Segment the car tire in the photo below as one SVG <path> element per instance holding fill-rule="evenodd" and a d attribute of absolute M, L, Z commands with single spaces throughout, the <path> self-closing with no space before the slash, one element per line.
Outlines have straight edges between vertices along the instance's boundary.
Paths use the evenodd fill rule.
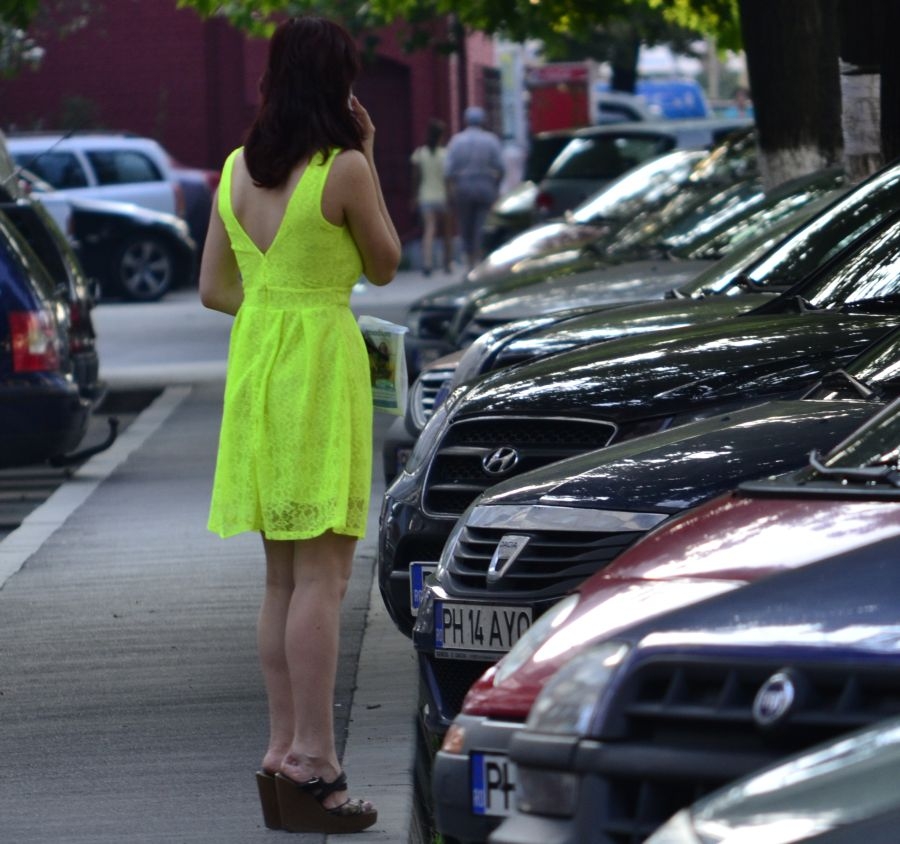
<path fill-rule="evenodd" d="M 156 301 L 173 287 L 177 266 L 176 258 L 170 245 L 164 239 L 148 234 L 130 236 L 117 251 L 114 263 L 114 273 L 118 289 L 126 298 L 136 301 Z"/>

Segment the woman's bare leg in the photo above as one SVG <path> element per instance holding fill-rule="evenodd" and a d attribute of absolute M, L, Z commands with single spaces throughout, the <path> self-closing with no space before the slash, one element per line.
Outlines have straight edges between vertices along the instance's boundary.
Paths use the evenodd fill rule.
<path fill-rule="evenodd" d="M 428 208 L 422 211 L 423 224 L 422 247 L 422 253 L 423 269 L 430 272 L 433 267 L 433 246 L 436 229 L 437 219 L 437 212 L 432 208 Z"/>
<path fill-rule="evenodd" d="M 266 578 L 265 591 L 258 619 L 257 638 L 259 657 L 268 699 L 270 730 L 268 747 L 262 763 L 263 771 L 274 772 L 280 770 L 283 759 L 290 749 L 294 733 L 294 715 L 290 680 L 285 652 L 285 632 L 290 602 L 294 591 L 293 560 L 293 543 L 289 541 L 274 541 L 263 538 L 266 560 Z"/>
<path fill-rule="evenodd" d="M 329 533 L 312 539 L 294 542 L 293 567 L 294 588 L 288 612 L 285 633 L 285 651 L 291 687 L 294 718 L 292 744 L 281 764 L 281 771 L 292 780 L 304 781 L 317 776 L 331 782 L 339 773 L 340 767 L 335 748 L 333 710 L 340 634 L 340 608 L 350 577 L 356 542 L 355 538 Z M 345 792 L 337 792 L 325 800 L 326 807 L 338 806 L 348 798 Z"/>

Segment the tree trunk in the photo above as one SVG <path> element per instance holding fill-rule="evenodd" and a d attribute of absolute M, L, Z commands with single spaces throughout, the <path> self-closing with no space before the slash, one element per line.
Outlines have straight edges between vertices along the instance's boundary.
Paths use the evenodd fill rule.
<path fill-rule="evenodd" d="M 610 58 L 612 73 L 610 84 L 611 90 L 634 94 L 638 77 L 638 63 L 640 44 L 640 38 L 632 29 L 628 34 L 622 33 L 622 37 L 616 39 Z"/>
<path fill-rule="evenodd" d="M 739 0 L 740 17 L 760 148 L 760 170 L 765 186 L 770 187 L 788 179 L 841 163 L 842 156 L 836 0 L 793 0 L 775 3 L 768 0 Z"/>
<path fill-rule="evenodd" d="M 882 57 L 881 90 L 881 139 L 883 160 L 888 163 L 894 162 L 900 155 L 900 52 L 894 40 L 900 26 L 900 4 L 889 0 L 885 5 L 885 17 L 882 35 L 885 40 L 885 46 Z"/>
<path fill-rule="evenodd" d="M 883 163 L 881 136 L 881 75 L 886 12 L 884 0 L 839 0 L 840 72 L 844 153 L 844 167 L 852 183 L 860 181 L 880 168 Z"/>

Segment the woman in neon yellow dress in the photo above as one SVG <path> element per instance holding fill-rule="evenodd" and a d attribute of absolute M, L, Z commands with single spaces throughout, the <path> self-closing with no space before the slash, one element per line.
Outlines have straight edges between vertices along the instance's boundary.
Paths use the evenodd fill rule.
<path fill-rule="evenodd" d="M 249 530 L 262 533 L 266 564 L 266 589 L 259 617 L 258 644 L 269 703 L 270 738 L 257 779 L 266 826 L 294 831 L 351 832 L 370 826 L 378 816 L 369 802 L 347 798 L 347 784 L 336 755 L 332 711 L 338 649 L 340 606 L 349 579 L 356 540 L 365 532 L 371 479 L 372 409 L 368 356 L 349 304 L 351 289 L 362 273 L 377 286 L 387 284 L 397 272 L 401 245 L 385 205 L 373 159 L 374 127 L 367 112 L 349 91 L 360 67 L 355 43 L 341 26 L 320 18 L 293 18 L 279 25 L 271 41 L 267 68 L 261 84 L 261 105 L 243 147 L 233 152 L 225 162 L 201 262 L 200 291 L 203 305 L 234 315 L 219 448 L 208 527 L 224 537 Z"/>

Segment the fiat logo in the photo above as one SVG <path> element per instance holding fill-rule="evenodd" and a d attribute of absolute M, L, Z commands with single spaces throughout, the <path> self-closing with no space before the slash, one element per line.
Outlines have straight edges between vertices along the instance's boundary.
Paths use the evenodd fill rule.
<path fill-rule="evenodd" d="M 519 460 L 519 453 L 512 447 L 504 446 L 485 456 L 482 460 L 482 465 L 485 472 L 491 475 L 504 475 L 511 471 L 517 464 Z"/>
<path fill-rule="evenodd" d="M 752 711 L 754 720 L 760 727 L 771 727 L 785 718 L 790 711 L 797 697 L 797 690 L 794 680 L 787 672 L 779 672 L 770 677 L 759 689 L 754 700 Z"/>

